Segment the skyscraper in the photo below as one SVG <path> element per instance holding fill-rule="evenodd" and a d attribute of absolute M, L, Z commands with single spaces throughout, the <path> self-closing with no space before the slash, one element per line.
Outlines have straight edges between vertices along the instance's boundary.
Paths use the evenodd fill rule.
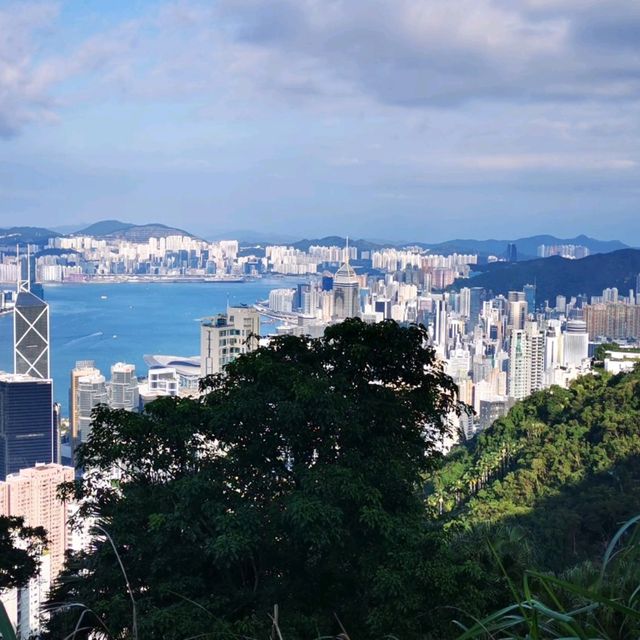
<path fill-rule="evenodd" d="M 69 415 L 72 438 L 74 442 L 78 438 L 79 426 L 78 391 L 78 382 L 81 377 L 99 375 L 100 371 L 95 366 L 95 362 L 91 360 L 84 360 L 82 361 L 77 361 L 75 367 L 71 372 L 70 377 L 69 402 Z"/>
<path fill-rule="evenodd" d="M 469 295 L 469 317 L 467 327 L 467 332 L 472 332 L 476 325 L 478 324 L 483 305 L 486 298 L 486 293 L 484 288 L 480 287 L 471 287 Z"/>
<path fill-rule="evenodd" d="M 512 330 L 510 340 L 509 364 L 508 375 L 508 395 L 517 400 L 522 399 L 529 395 L 531 388 L 531 361 L 530 344 L 526 330 Z"/>
<path fill-rule="evenodd" d="M 517 246 L 513 243 L 508 243 L 507 248 L 507 261 L 510 262 L 517 262 L 518 258 L 517 251 Z"/>
<path fill-rule="evenodd" d="M 14 373 L 28 375 L 43 379 L 50 379 L 49 364 L 49 306 L 30 291 L 24 289 L 19 291 L 14 309 Z"/>
<path fill-rule="evenodd" d="M 37 463 L 50 463 L 57 459 L 57 435 L 54 430 L 52 410 L 52 381 L 19 374 L 0 374 L 0 480 L 4 480 L 8 474 L 15 473 L 21 469 L 33 466 Z"/>
<path fill-rule="evenodd" d="M 526 284 L 523 288 L 524 293 L 529 313 L 535 313 L 536 305 L 536 284 Z"/>
<path fill-rule="evenodd" d="M 80 442 L 85 442 L 88 438 L 91 431 L 92 421 L 92 412 L 95 407 L 100 404 L 108 404 L 108 398 L 105 377 L 98 372 L 79 377 L 77 381 L 76 392 L 77 414 L 78 418 L 77 427 L 77 437 Z"/>
<path fill-rule="evenodd" d="M 135 365 L 119 362 L 111 366 L 111 379 L 108 391 L 110 407 L 114 409 L 124 409 L 130 411 L 135 411 L 138 409 L 139 401 L 138 381 L 135 372 Z"/>
<path fill-rule="evenodd" d="M 358 317 L 360 312 L 359 303 L 359 284 L 357 276 L 353 268 L 350 266 L 347 252 L 347 259 L 335 274 L 333 286 L 334 308 L 334 320 L 340 321 L 352 317 Z"/>

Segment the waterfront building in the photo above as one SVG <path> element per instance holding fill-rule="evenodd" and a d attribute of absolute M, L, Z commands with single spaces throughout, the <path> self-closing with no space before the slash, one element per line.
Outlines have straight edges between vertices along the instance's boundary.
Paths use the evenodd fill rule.
<path fill-rule="evenodd" d="M 57 459 L 57 435 L 54 430 L 52 410 L 52 380 L 44 380 L 38 377 L 16 374 L 0 374 L 0 480 L 4 480 L 10 474 L 39 463 L 50 463 Z"/>
<path fill-rule="evenodd" d="M 99 375 L 100 371 L 96 368 L 94 360 L 82 360 L 77 362 L 70 375 L 69 402 L 69 415 L 71 435 L 73 442 L 78 438 L 79 424 L 78 395 L 78 382 L 81 377 Z"/>
<path fill-rule="evenodd" d="M 77 422 L 77 440 L 84 443 L 88 438 L 90 434 L 92 425 L 92 412 L 95 407 L 101 404 L 108 404 L 108 396 L 105 377 L 97 369 L 96 371 L 79 377 L 76 384 Z"/>
<path fill-rule="evenodd" d="M 111 366 L 111 380 L 108 388 L 109 406 L 113 409 L 124 409 L 130 411 L 137 411 L 139 404 L 138 382 L 136 377 L 134 365 L 120 362 Z"/>
<path fill-rule="evenodd" d="M 255 350 L 259 343 L 260 323 L 259 314 L 255 308 L 245 305 L 240 305 L 227 308 L 227 313 L 206 319 L 201 325 L 201 377 L 222 372 L 224 366 L 234 360 L 237 356 Z"/>
<path fill-rule="evenodd" d="M 280 288 L 278 289 L 274 289 L 269 292 L 269 309 L 276 312 L 292 313 L 295 299 L 298 300 L 297 290 L 288 288 Z M 297 308 L 303 305 L 297 304 Z"/>

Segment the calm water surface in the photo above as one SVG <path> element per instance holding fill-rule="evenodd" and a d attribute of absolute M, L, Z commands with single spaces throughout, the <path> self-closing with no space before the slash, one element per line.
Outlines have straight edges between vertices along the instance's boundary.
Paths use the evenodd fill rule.
<path fill-rule="evenodd" d="M 69 373 L 77 360 L 88 359 L 94 360 L 105 376 L 110 377 L 110 366 L 119 360 L 135 364 L 138 376 L 146 376 L 145 354 L 167 354 L 189 356 L 199 354 L 199 319 L 224 311 L 227 304 L 252 303 L 267 298 L 270 290 L 278 287 L 295 286 L 295 280 L 265 279 L 253 282 L 237 283 L 128 283 L 106 284 L 70 284 L 45 286 L 45 297 L 50 306 L 51 356 L 51 370 L 54 383 L 54 396 L 62 405 L 65 416 L 68 402 Z M 13 371 L 12 342 L 12 315 L 0 317 L 0 370 Z M 263 334 L 273 329 L 272 325 L 263 325 Z"/>

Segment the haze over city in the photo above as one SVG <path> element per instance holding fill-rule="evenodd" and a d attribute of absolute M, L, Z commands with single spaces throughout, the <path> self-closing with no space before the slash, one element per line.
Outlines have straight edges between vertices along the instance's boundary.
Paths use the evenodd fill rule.
<path fill-rule="evenodd" d="M 317 1 L 310 0 L 185 2 L 115 1 L 105 2 L 1 2 L 0 10 L 0 112 L 0 225 L 79 226 L 104 218 L 172 224 L 205 235 L 250 228 L 299 238 L 337 233 L 361 237 L 436 241 L 454 237 L 516 237 L 543 232 L 568 237 L 581 233 L 640 245 L 638 226 L 639 179 L 640 4 L 562 0 L 476 1 Z"/>

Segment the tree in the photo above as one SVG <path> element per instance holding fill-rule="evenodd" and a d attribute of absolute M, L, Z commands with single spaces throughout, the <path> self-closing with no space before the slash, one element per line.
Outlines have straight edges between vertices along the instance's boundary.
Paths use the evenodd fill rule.
<path fill-rule="evenodd" d="M 23 586 L 37 573 L 39 566 L 39 557 L 46 543 L 46 531 L 41 527 L 29 527 L 24 525 L 24 518 L 4 516 L 0 515 L 0 592 L 9 589 Z"/>
<path fill-rule="evenodd" d="M 284 636 L 305 637 L 339 632 L 342 625 L 363 635 L 418 633 L 431 578 L 430 551 L 436 543 L 427 529 L 420 487 L 422 476 L 439 456 L 439 446 L 448 429 L 448 415 L 462 410 L 455 386 L 436 359 L 423 326 L 402 327 L 391 321 L 371 325 L 352 319 L 328 328 L 322 338 L 284 336 L 228 365 L 224 374 L 204 379 L 201 399 L 160 399 L 138 415 L 101 407 L 95 411 L 91 437 L 80 449 L 78 461 L 89 473 L 73 490 L 102 523 L 115 542 L 132 590 L 128 595 L 110 543 L 99 537 L 89 555 L 72 558 L 52 599 L 58 602 L 83 602 L 95 612 L 95 624 L 88 615 L 83 622 L 98 630 L 100 618 L 116 637 L 127 637 L 133 626 L 129 594 L 135 602 L 140 637 L 170 639 L 205 633 L 266 634 L 275 604 Z M 49 626 L 53 638 L 75 623 L 76 612 L 55 613 Z M 120 478 L 116 486 L 108 482 L 116 467 Z"/>

